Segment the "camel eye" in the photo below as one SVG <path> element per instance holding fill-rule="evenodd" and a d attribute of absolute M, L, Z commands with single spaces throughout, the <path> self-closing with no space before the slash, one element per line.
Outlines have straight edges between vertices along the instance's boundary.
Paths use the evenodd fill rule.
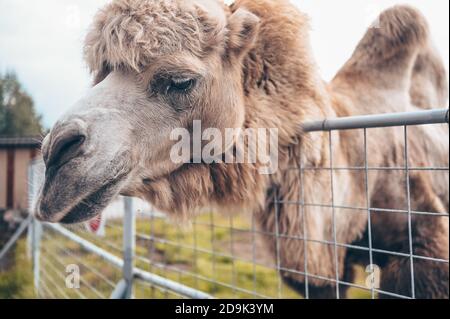
<path fill-rule="evenodd" d="M 149 89 L 151 94 L 159 94 L 166 97 L 170 98 L 170 96 L 176 97 L 177 95 L 180 96 L 188 94 L 193 89 L 197 82 L 197 79 L 194 77 L 176 77 L 164 74 L 156 76 L 150 84 Z"/>
<path fill-rule="evenodd" d="M 172 79 L 169 84 L 167 88 L 166 93 L 187 93 L 194 87 L 195 83 L 195 79 Z"/>

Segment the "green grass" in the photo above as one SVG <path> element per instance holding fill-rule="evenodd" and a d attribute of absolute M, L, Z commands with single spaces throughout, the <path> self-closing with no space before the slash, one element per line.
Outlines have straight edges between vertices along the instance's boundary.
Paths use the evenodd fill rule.
<path fill-rule="evenodd" d="M 139 219 L 137 225 L 136 266 L 140 268 L 220 298 L 257 298 L 262 297 L 279 298 L 302 298 L 298 294 L 282 283 L 275 269 L 274 260 L 265 254 L 266 249 L 259 243 L 260 239 L 252 234 L 251 222 L 242 217 L 231 218 L 218 215 L 205 214 L 197 217 L 193 225 L 181 227 L 169 221 L 158 219 Z M 47 229 L 42 244 L 41 264 L 42 274 L 41 297 L 62 298 L 106 298 L 110 296 L 114 286 L 121 278 L 121 271 L 109 265 L 100 258 L 83 250 L 76 244 Z M 76 233 L 121 258 L 122 232 L 120 220 L 108 221 L 105 239 L 90 235 L 83 231 L 75 229 Z M 142 282 L 136 282 L 134 293 L 136 298 L 177 298 L 181 296 Z M 80 289 L 70 289 L 65 287 L 65 267 L 70 264 L 78 264 L 81 271 Z M 350 289 L 350 298 L 367 298 L 371 295 L 366 291 Z M 359 270 L 358 283 L 364 284 L 364 273 Z"/>
<path fill-rule="evenodd" d="M 278 297 L 278 291 L 279 279 L 273 265 L 269 267 L 253 264 L 251 255 L 246 256 L 238 252 L 241 245 L 239 238 L 243 234 L 251 240 L 251 229 L 249 224 L 245 219 L 236 217 L 232 219 L 217 215 L 212 216 L 207 214 L 197 217 L 196 225 L 182 229 L 163 220 L 154 220 L 137 224 L 137 233 L 142 234 L 151 234 L 158 239 L 166 240 L 167 242 L 156 242 L 153 247 L 148 247 L 147 255 L 157 257 L 161 265 L 167 265 L 166 268 L 151 266 L 143 262 L 137 262 L 137 266 L 146 270 L 151 271 L 173 280 L 203 291 L 219 298 L 250 298 L 263 296 L 272 297 Z M 281 296 L 287 298 L 298 298 L 299 296 L 282 284 Z M 146 297 L 146 291 L 135 294 L 139 297 Z M 230 231 L 230 226 L 243 231 Z M 138 254 L 142 254 L 142 248 L 140 245 Z M 182 272 L 176 270 L 182 268 Z M 214 223 L 214 227 L 209 226 Z"/>
<path fill-rule="evenodd" d="M 35 297 L 34 292 L 32 268 L 31 264 L 26 255 L 26 240 L 21 238 L 18 242 L 14 250 L 13 255 L 12 267 L 6 271 L 0 272 L 0 299 L 30 299 Z"/>

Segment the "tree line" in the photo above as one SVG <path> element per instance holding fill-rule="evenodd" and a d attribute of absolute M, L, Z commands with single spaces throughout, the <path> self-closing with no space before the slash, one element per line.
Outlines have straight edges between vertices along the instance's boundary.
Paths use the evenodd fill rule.
<path fill-rule="evenodd" d="M 0 73 L 0 136 L 7 137 L 40 136 L 44 133 L 41 116 L 36 111 L 32 97 L 24 90 L 15 73 L 11 72 L 4 73 L 4 75 Z"/>

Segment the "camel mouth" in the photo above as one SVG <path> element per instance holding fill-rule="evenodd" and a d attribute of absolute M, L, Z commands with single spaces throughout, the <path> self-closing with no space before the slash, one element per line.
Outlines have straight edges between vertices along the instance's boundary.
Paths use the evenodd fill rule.
<path fill-rule="evenodd" d="M 125 178 L 123 177 L 106 184 L 100 188 L 77 201 L 67 212 L 54 214 L 48 214 L 48 207 L 41 201 L 36 217 L 42 222 L 59 223 L 68 225 L 82 223 L 90 220 L 101 214 L 102 212 L 109 204 L 119 192 L 118 187 L 119 183 Z"/>
<path fill-rule="evenodd" d="M 46 183 L 46 187 L 42 189 L 40 198 L 38 203 L 36 217 L 40 220 L 44 222 L 67 224 L 76 224 L 88 221 L 100 215 L 102 212 L 120 192 L 129 174 L 127 170 L 116 170 L 117 174 L 113 174 L 102 183 L 97 185 L 95 179 L 89 178 L 85 180 L 80 179 L 76 182 L 67 183 L 67 180 L 63 182 L 60 180 L 67 176 L 63 172 L 49 177 Z M 55 187 L 59 185 L 66 185 L 64 187 Z M 90 190 L 85 192 L 83 190 Z"/>
<path fill-rule="evenodd" d="M 85 198 L 79 201 L 59 222 L 59 223 L 67 225 L 76 224 L 86 222 L 99 216 L 112 200 L 114 196 L 111 191 L 121 180 L 117 180 L 107 184 L 98 190 L 92 193 Z"/>

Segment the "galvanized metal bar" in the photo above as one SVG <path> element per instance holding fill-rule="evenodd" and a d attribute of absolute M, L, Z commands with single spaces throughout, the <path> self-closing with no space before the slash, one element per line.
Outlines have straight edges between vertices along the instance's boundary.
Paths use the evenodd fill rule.
<path fill-rule="evenodd" d="M 365 189 L 367 212 L 367 225 L 368 235 L 369 261 L 369 269 L 372 280 L 374 279 L 374 272 L 375 272 L 373 259 L 372 240 L 372 212 L 370 208 L 371 205 L 369 187 L 369 173 L 368 166 L 369 168 L 368 159 L 368 148 L 367 133 L 367 129 L 364 129 L 363 133 L 364 135 L 363 140 L 364 138 L 364 154 L 365 176 Z M 375 284 L 376 283 L 372 282 L 371 291 L 371 298 L 375 300 Z"/>
<path fill-rule="evenodd" d="M 442 124 L 449 123 L 449 109 L 437 109 L 435 110 L 420 111 L 414 112 L 392 113 L 375 115 L 357 116 L 347 117 L 332 119 L 327 119 L 320 121 L 307 122 L 301 125 L 303 131 L 308 132 L 357 129 L 372 128 L 419 125 L 436 124 Z"/>
<path fill-rule="evenodd" d="M 128 284 L 126 280 L 124 279 L 123 279 L 119 281 L 119 282 L 116 286 L 110 297 L 110 299 L 124 299 L 124 297 L 127 293 L 129 289 L 128 288 Z"/>
<path fill-rule="evenodd" d="M 309 289 L 308 266 L 308 248 L 307 239 L 308 237 L 306 223 L 306 208 L 304 204 L 306 202 L 305 198 L 304 185 L 304 181 L 303 158 L 303 148 L 301 143 L 300 146 L 300 152 L 297 165 L 299 172 L 300 192 L 299 197 L 300 205 L 299 203 L 301 213 L 302 223 L 303 238 L 304 261 L 305 283 L 305 299 L 309 299 Z"/>
<path fill-rule="evenodd" d="M 24 220 L 19 227 L 6 244 L 2 249 L 0 252 L 0 259 L 1 261 L 4 257 L 17 241 L 27 228 L 31 222 L 31 216 L 30 216 Z"/>
<path fill-rule="evenodd" d="M 125 197 L 124 202 L 124 216 L 123 239 L 123 257 L 124 261 L 123 272 L 123 277 L 126 284 L 126 289 L 123 298 L 128 299 L 132 298 L 133 292 L 133 277 L 134 261 L 136 241 L 136 215 L 133 206 L 133 200 L 129 197 Z"/>
<path fill-rule="evenodd" d="M 146 263 L 148 263 L 150 267 L 150 271 L 153 271 L 154 268 L 150 260 L 154 260 L 154 258 L 156 250 L 155 244 L 152 243 L 150 246 L 148 257 L 149 257 L 149 261 Z M 150 233 L 152 237 L 155 236 L 155 232 L 154 228 L 155 220 L 156 216 L 152 214 L 149 219 L 150 223 L 149 225 L 150 227 Z M 156 289 L 153 287 L 151 290 L 152 294 L 152 298 L 154 299 L 156 294 Z M 198 288 L 197 282 L 195 288 Z M 152 208 L 152 213 L 154 210 L 152 206 Z M 139 258 L 139 256 L 136 257 Z"/>
<path fill-rule="evenodd" d="M 211 253 L 212 267 L 212 277 L 216 282 L 217 276 L 216 278 L 217 273 L 216 260 L 217 252 L 216 254 L 215 234 L 215 228 L 214 215 L 213 210 L 210 210 L 209 216 L 210 220 L 210 227 L 211 241 L 212 255 Z"/>
<path fill-rule="evenodd" d="M 212 296 L 178 283 L 164 278 L 137 268 L 133 268 L 133 277 L 167 289 L 183 295 L 190 298 L 199 299 L 212 299 Z M 102 249 L 68 230 L 62 226 L 57 224 L 45 224 L 45 226 L 50 228 L 67 238 L 77 243 L 84 249 L 98 256 L 117 268 L 123 269 L 124 263 L 122 259 Z"/>
<path fill-rule="evenodd" d="M 34 281 L 34 285 L 36 293 L 40 292 L 39 291 L 40 279 L 40 250 L 42 234 L 42 225 L 36 218 L 32 218 L 32 261 Z"/>
<path fill-rule="evenodd" d="M 339 280 L 339 267 L 338 260 L 339 262 L 338 249 L 337 240 L 336 219 L 335 196 L 334 188 L 333 155 L 333 151 L 332 134 L 331 130 L 328 134 L 329 138 L 329 144 L 330 176 L 331 192 L 332 226 L 332 232 L 334 247 L 334 261 L 335 265 L 336 287 L 336 299 L 340 299 Z"/>
<path fill-rule="evenodd" d="M 281 259 L 280 244 L 279 240 L 281 239 L 280 235 L 279 226 L 280 228 L 279 219 L 280 210 L 279 205 L 279 192 L 276 188 L 274 201 L 275 211 L 275 233 L 276 255 L 276 267 L 278 275 L 277 286 L 278 294 L 278 298 L 281 298 L 281 291 L 282 287 L 281 276 L 282 276 L 281 271 Z"/>
<path fill-rule="evenodd" d="M 257 265 L 256 258 L 256 230 L 255 213 L 251 213 L 251 224 L 252 244 L 252 261 L 253 281 L 253 298 L 256 299 L 257 295 L 257 287 L 256 266 Z M 235 227 L 235 229 L 233 231 L 237 229 Z"/>
<path fill-rule="evenodd" d="M 409 159 L 408 136 L 408 128 L 406 125 L 404 128 L 404 154 L 405 158 L 406 182 L 407 201 L 408 217 L 408 232 L 409 244 L 410 258 L 409 256 L 410 262 L 410 266 L 411 288 L 411 295 L 414 300 L 415 298 L 415 287 L 414 264 L 414 256 L 413 258 L 414 252 L 413 244 L 412 227 L 412 218 L 411 209 L 412 211 L 411 202 L 410 176 L 409 165 Z"/>
<path fill-rule="evenodd" d="M 195 299 L 214 299 L 214 297 L 210 295 L 178 283 L 150 273 L 142 270 L 138 268 L 135 268 L 134 271 L 135 278 L 147 282 L 151 283 L 157 286 L 166 288 L 166 289 L 177 293 L 184 296 Z"/>
<path fill-rule="evenodd" d="M 31 261 L 33 256 L 33 220 L 31 219 L 29 224 L 28 225 L 26 243 L 26 251 L 27 259 Z"/>

